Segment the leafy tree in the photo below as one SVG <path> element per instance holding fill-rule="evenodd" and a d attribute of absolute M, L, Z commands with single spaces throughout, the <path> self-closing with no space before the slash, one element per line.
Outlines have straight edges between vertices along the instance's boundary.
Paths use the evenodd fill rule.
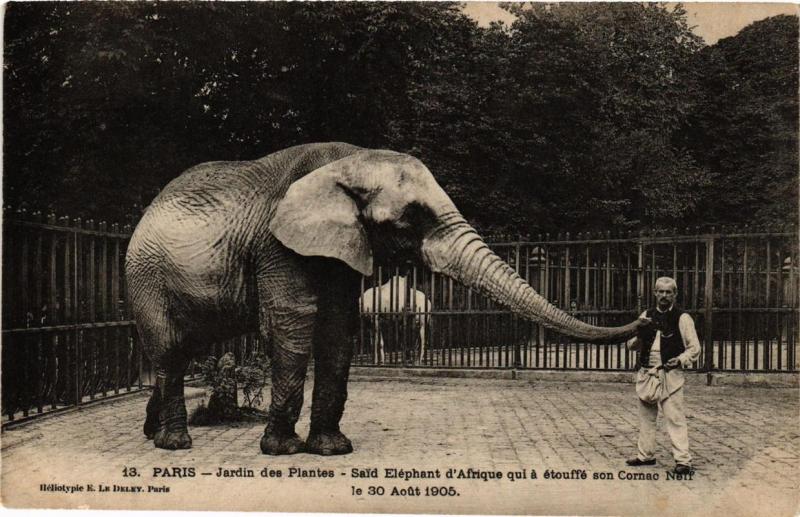
<path fill-rule="evenodd" d="M 689 63 L 701 44 L 686 25 L 684 12 L 680 6 L 668 9 L 656 4 L 558 4 L 509 7 L 519 17 L 513 28 L 513 67 L 520 103 L 514 113 L 520 113 L 525 136 L 524 155 L 517 159 L 530 170 L 521 183 L 535 185 L 546 213 L 554 215 L 547 221 L 552 228 L 597 229 L 671 225 L 694 216 L 697 205 L 696 188 L 708 183 L 705 172 L 684 149 L 676 146 L 671 135 L 677 132 L 690 109 L 697 86 Z M 666 198 L 673 202 L 668 210 L 656 209 Z"/>
<path fill-rule="evenodd" d="M 703 77 L 702 100 L 693 114 L 685 133 L 686 144 L 700 163 L 712 172 L 713 186 L 705 192 L 704 203 L 708 220 L 715 223 L 769 225 L 792 223 L 797 220 L 798 120 L 797 92 L 798 88 L 798 20 L 796 16 L 781 15 L 753 23 L 735 36 L 721 40 L 698 55 L 695 65 Z"/>
<path fill-rule="evenodd" d="M 120 217 L 134 204 L 147 204 L 157 190 L 184 168 L 204 160 L 254 158 L 289 145 L 317 140 L 344 140 L 367 146 L 392 146 L 407 140 L 412 126 L 405 82 L 416 62 L 442 35 L 443 17 L 464 17 L 453 4 L 326 3 L 322 4 L 254 3 L 188 4 L 184 3 L 42 4 L 10 4 L 6 19 L 6 105 L 13 107 L 5 113 L 6 128 L 13 128 L 6 138 L 6 198 L 15 204 L 30 198 L 77 215 L 99 214 Z"/>
<path fill-rule="evenodd" d="M 511 4 L 506 7 L 518 16 L 514 24 L 480 28 L 452 2 L 218 3 L 9 3 L 5 16 L 4 115 L 4 191 L 7 202 L 61 210 L 70 214 L 120 220 L 137 206 L 147 205 L 158 190 L 184 169 L 200 161 L 255 158 L 284 147 L 310 141 L 341 140 L 368 147 L 385 147 L 413 153 L 425 162 L 468 218 L 485 229 L 529 233 L 681 225 L 701 217 L 710 222 L 744 222 L 796 217 L 797 123 L 797 17 L 779 17 L 755 24 L 710 48 L 690 31 L 681 5 L 622 3 Z"/>

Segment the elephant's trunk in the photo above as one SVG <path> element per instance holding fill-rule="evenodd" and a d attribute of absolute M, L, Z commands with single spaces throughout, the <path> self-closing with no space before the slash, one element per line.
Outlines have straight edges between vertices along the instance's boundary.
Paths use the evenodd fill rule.
<path fill-rule="evenodd" d="M 528 284 L 505 262 L 492 251 L 472 227 L 456 212 L 451 212 L 441 218 L 442 223 L 427 235 L 423 242 L 422 251 L 424 261 L 433 271 L 442 273 L 472 288 L 507 307 L 520 316 L 566 335 L 582 340 L 598 343 L 610 343 L 622 341 L 635 335 L 640 324 L 637 320 L 622 327 L 599 327 L 590 325 L 579 320 L 551 304 Z"/>

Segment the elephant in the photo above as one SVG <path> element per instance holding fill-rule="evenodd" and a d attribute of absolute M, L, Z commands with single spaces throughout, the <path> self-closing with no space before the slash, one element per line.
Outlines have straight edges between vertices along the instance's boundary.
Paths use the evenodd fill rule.
<path fill-rule="evenodd" d="M 423 292 L 408 286 L 406 276 L 397 275 L 392 277 L 381 285 L 364 291 L 360 298 L 359 305 L 362 315 L 366 314 L 369 318 L 374 350 L 374 359 L 377 364 L 385 364 L 385 342 L 384 335 L 387 325 L 381 325 L 383 319 L 385 323 L 390 318 L 384 317 L 390 313 L 398 314 L 408 310 L 416 314 L 412 321 L 419 341 L 418 352 L 413 348 L 410 352 L 419 360 L 423 359 L 427 343 L 427 335 L 431 320 L 429 312 L 432 307 L 431 301 Z"/>
<path fill-rule="evenodd" d="M 253 331 L 271 337 L 271 400 L 260 445 L 263 454 L 280 455 L 304 452 L 321 455 L 352 453 L 352 443 L 339 429 L 346 401 L 353 339 L 358 329 L 358 302 L 362 275 L 372 275 L 374 263 L 419 263 L 485 294 L 521 317 L 570 336 L 592 342 L 618 342 L 635 335 L 642 322 L 637 319 L 619 328 L 587 325 L 549 303 L 486 245 L 421 161 L 407 154 L 335 142 L 297 145 L 251 161 L 216 161 L 193 166 L 171 181 L 148 206 L 130 238 L 125 261 L 128 300 L 143 347 L 156 369 L 156 386 L 147 404 L 144 432 L 159 449 L 190 449 L 183 381 L 187 365 L 212 343 Z M 315 362 L 309 433 L 304 441 L 295 431 L 302 404 L 306 371 L 312 354 Z"/>

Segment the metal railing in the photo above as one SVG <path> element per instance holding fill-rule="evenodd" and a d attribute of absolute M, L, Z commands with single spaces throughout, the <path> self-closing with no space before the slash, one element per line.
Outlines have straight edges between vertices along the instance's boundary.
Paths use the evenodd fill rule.
<path fill-rule="evenodd" d="M 590 235 L 542 237 L 490 243 L 491 247 L 537 290 L 556 305 L 583 320 L 602 326 L 628 323 L 652 303 L 652 286 L 656 278 L 666 274 L 675 278 L 679 289 L 678 301 L 693 317 L 704 349 L 695 367 L 702 370 L 782 372 L 797 371 L 798 299 L 798 241 L 796 232 L 709 233 L 689 235 Z M 3 228 L 2 411 L 4 422 L 137 390 L 154 383 L 154 375 L 137 337 L 125 300 L 124 257 L 132 226 L 5 210 Z M 621 344 L 603 346 L 573 341 L 515 316 L 501 306 L 450 279 L 421 268 L 383 267 L 362 281 L 361 322 L 355 341 L 355 365 L 467 368 L 526 368 L 614 370 L 631 369 L 636 357 Z M 264 345 L 264 340 L 249 336 L 214 346 L 210 353 L 235 352 L 238 357 Z"/>
<path fill-rule="evenodd" d="M 3 227 L 3 279 L 2 406 L 4 419 L 12 420 L 141 389 L 149 363 L 143 355 L 125 304 L 124 255 L 132 227 L 56 216 L 5 210 Z"/>
<path fill-rule="evenodd" d="M 694 318 L 703 351 L 694 367 L 703 370 L 750 371 L 797 371 L 798 295 L 797 234 L 793 232 L 765 232 L 658 236 L 640 234 L 612 238 L 609 234 L 569 236 L 491 243 L 491 247 L 537 290 L 559 307 L 592 324 L 610 326 L 628 323 L 654 302 L 652 288 L 656 278 L 669 275 L 678 282 L 678 303 Z M 356 347 L 357 364 L 396 366 L 404 365 L 483 368 L 552 368 L 618 370 L 631 368 L 636 359 L 622 344 L 596 345 L 574 341 L 517 318 L 498 305 L 447 278 L 419 268 L 384 267 L 363 281 L 363 290 L 373 297 L 380 285 L 391 294 L 382 306 L 361 303 L 362 322 Z M 430 302 L 421 310 L 395 293 L 419 291 Z M 420 345 L 418 325 L 423 324 L 427 343 Z M 376 353 L 382 341 L 384 353 Z"/>

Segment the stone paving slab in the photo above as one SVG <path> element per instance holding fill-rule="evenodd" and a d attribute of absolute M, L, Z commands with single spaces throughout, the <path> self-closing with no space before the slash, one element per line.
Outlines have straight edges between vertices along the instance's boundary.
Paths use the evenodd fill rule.
<path fill-rule="evenodd" d="M 635 469 L 625 466 L 624 460 L 635 455 L 637 431 L 636 400 L 632 385 L 604 383 L 567 383 L 493 379 L 422 378 L 408 379 L 368 379 L 357 376 L 349 386 L 350 395 L 342 427 L 356 448 L 350 456 L 322 457 L 304 454 L 275 458 L 260 454 L 258 445 L 264 424 L 246 423 L 190 428 L 194 446 L 190 451 L 157 450 L 141 433 L 146 396 L 136 395 L 26 424 L 2 433 L 2 496 L 5 506 L 110 508 L 423 513 L 643 515 L 653 513 L 673 515 L 796 515 L 800 501 L 800 429 L 798 390 L 719 386 L 687 386 L 686 397 L 691 445 L 697 471 L 691 480 L 667 480 L 667 471 L 673 467 L 667 435 L 659 423 L 658 466 Z M 311 384 L 297 431 L 307 433 Z M 234 474 L 253 470 L 254 478 L 217 477 L 220 467 Z M 143 493 L 113 492 L 114 485 L 142 487 Z M 409 479 L 389 477 L 388 469 L 403 469 Z M 181 474 L 185 477 L 156 477 L 154 469 Z M 71 494 L 61 491 L 62 485 L 82 487 L 83 492 Z M 188 405 L 198 405 L 202 391 L 194 389 Z M 437 471 L 441 477 L 431 479 L 412 476 Z M 260 476 L 264 470 L 281 473 L 281 478 Z M 659 479 L 623 479 L 631 474 Z M 547 479 L 552 472 L 562 479 Z M 100 493 L 100 484 L 111 489 Z M 377 477 L 355 477 L 355 473 Z"/>

